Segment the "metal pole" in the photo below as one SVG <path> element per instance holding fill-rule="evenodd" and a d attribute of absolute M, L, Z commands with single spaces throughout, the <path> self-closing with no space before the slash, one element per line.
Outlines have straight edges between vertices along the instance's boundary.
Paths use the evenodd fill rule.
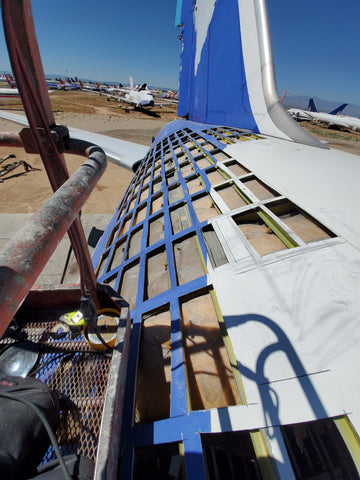
<path fill-rule="evenodd" d="M 2 0 L 2 11 L 5 35 L 12 68 L 20 95 L 29 123 L 36 150 L 41 157 L 54 192 L 68 179 L 68 173 L 63 155 L 58 152 L 50 131 L 55 125 L 55 118 L 52 110 L 34 27 L 30 0 L 17 0 L 16 2 L 8 0 Z M 74 250 L 80 270 L 81 286 L 85 283 L 86 287 L 91 290 L 96 288 L 96 279 L 84 232 L 79 218 L 75 218 L 74 225 L 69 228 L 69 234 L 72 246 Z"/>
<path fill-rule="evenodd" d="M 64 235 L 77 216 L 83 205 L 106 168 L 106 154 L 98 147 L 92 146 L 86 150 L 90 157 L 53 195 L 9 241 L 0 253 L 0 303 L 1 307 L 0 324 L 0 336 L 3 334 L 34 283 Z M 71 144 L 77 152 L 79 145 L 83 146 L 85 142 L 72 140 Z"/>

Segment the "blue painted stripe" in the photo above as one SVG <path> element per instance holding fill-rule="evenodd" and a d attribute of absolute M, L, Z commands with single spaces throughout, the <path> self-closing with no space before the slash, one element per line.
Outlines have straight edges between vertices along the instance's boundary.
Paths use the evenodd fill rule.
<path fill-rule="evenodd" d="M 182 33 L 183 37 L 183 50 L 181 58 L 180 84 L 178 114 L 182 116 L 188 115 L 189 120 L 211 124 L 234 126 L 245 128 L 258 132 L 258 128 L 250 106 L 244 62 L 242 51 L 242 44 L 239 20 L 238 0 L 217 1 L 201 54 L 201 60 L 195 73 L 196 32 L 193 23 L 192 0 L 183 1 L 183 9 L 182 20 L 184 24 Z"/>
<path fill-rule="evenodd" d="M 206 272 L 199 277 L 182 285 L 178 285 L 174 254 L 174 243 L 192 235 L 197 237 L 205 265 L 207 261 L 207 250 L 200 230 L 209 222 L 199 222 L 191 200 L 203 193 L 208 194 L 211 187 L 204 168 L 200 169 L 193 159 L 192 152 L 183 145 L 189 141 L 201 148 L 202 139 L 208 140 L 217 148 L 223 151 L 224 145 L 206 133 L 211 127 L 196 123 L 181 121 L 169 125 L 158 136 L 158 143 L 154 142 L 150 151 L 134 179 L 111 222 L 101 243 L 104 250 L 97 253 L 97 260 L 101 259 L 101 254 L 108 255 L 107 262 L 109 262 L 117 243 L 124 239 L 126 251 L 119 265 L 113 265 L 110 271 L 105 271 L 100 280 L 105 281 L 117 275 L 115 290 L 126 268 L 137 262 L 139 266 L 139 273 L 136 305 L 132 312 L 133 326 L 128 366 L 122 429 L 122 473 L 122 478 L 131 478 L 134 448 L 142 446 L 176 442 L 183 442 L 187 472 L 192 478 L 205 479 L 200 433 L 211 433 L 211 420 L 209 411 L 191 411 L 188 404 L 183 342 L 181 330 L 180 304 L 184 299 L 210 288 Z M 171 321 L 171 373 L 170 418 L 142 425 L 133 425 L 137 365 L 141 334 L 141 327 L 143 315 L 163 307 L 169 305 Z M 146 268 L 147 258 L 159 248 L 165 249 L 167 257 L 169 278 L 169 289 L 160 294 L 145 300 L 144 294 L 146 287 Z M 183 197 L 170 205 L 168 194 L 170 186 L 167 182 L 164 161 L 166 151 L 170 150 L 178 178 L 175 182 L 183 188 Z M 202 178 L 205 187 L 199 192 L 190 195 L 179 165 L 189 159 L 193 163 L 195 172 L 185 178 L 195 174 Z M 173 235 L 170 211 L 175 205 L 187 205 L 191 226 Z M 150 246 L 147 240 L 150 220 L 160 215 L 164 214 L 164 237 Z M 152 199 L 160 192 L 152 193 L 153 182 L 161 176 L 163 203 L 162 208 L 150 216 Z M 128 250 L 132 233 L 141 227 L 143 231 L 139 254 L 128 258 L 126 254 Z M 152 172 L 148 183 L 148 198 L 140 202 L 143 183 L 138 181 L 148 173 Z M 133 226 L 137 208 L 146 204 L 146 219 Z M 130 228 L 122 237 L 117 238 L 118 233 L 127 218 L 131 218 Z M 180 160 L 173 151 L 179 144 L 188 154 L 188 159 L 183 155 Z M 161 169 L 153 170 L 160 153 L 161 159 Z M 113 238 L 111 245 L 104 247 L 112 234 Z M 135 197 L 131 212 L 126 210 Z M 232 132 L 224 133 L 224 137 L 231 137 Z M 216 165 L 216 159 L 212 157 Z"/>

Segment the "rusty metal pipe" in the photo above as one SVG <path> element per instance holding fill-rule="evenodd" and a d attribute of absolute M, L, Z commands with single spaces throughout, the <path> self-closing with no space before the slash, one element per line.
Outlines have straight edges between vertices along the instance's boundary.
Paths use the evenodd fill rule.
<path fill-rule="evenodd" d="M 63 155 L 57 149 L 50 131 L 55 125 L 55 118 L 52 110 L 39 50 L 36 38 L 30 0 L 1 0 L 4 29 L 10 61 L 31 131 L 32 141 L 36 146 L 36 150 L 40 155 L 53 190 L 56 191 L 68 178 L 68 173 Z M 90 290 L 95 288 L 96 280 L 86 242 L 85 236 L 79 219 L 75 219 L 74 224 L 69 230 L 69 237 L 80 269 L 81 287 Z"/>
<path fill-rule="evenodd" d="M 0 132 L 0 146 L 5 147 L 23 147 L 23 144 L 21 139 L 18 133 L 12 132 Z"/>
<path fill-rule="evenodd" d="M 105 170 L 107 161 L 105 153 L 98 147 L 91 146 L 86 149 L 89 158 L 50 198 L 9 241 L 0 253 L 0 336 L 2 336 L 7 327 L 56 248 L 58 244 L 76 218 L 83 205 L 89 196 L 97 182 Z M 73 139 L 70 144 L 76 151 L 79 147 L 79 142 Z"/>

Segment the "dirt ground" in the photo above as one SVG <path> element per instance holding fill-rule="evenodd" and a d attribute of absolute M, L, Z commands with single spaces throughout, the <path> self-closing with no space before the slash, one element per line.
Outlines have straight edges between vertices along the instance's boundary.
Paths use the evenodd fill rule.
<path fill-rule="evenodd" d="M 338 130 L 326 127 L 320 125 L 315 122 L 302 122 L 301 126 L 308 131 L 317 138 L 323 141 L 326 141 L 331 148 L 337 149 L 357 155 L 360 155 L 360 132 Z"/>
<path fill-rule="evenodd" d="M 57 124 L 61 124 L 94 132 L 149 146 L 164 125 L 176 117 L 176 105 L 157 106 L 147 113 L 120 108 L 118 102 L 108 99 L 103 95 L 85 92 L 58 91 L 50 94 L 51 101 Z M 0 160 L 8 155 L 16 155 L 2 162 L 1 167 L 17 162 L 18 166 L 7 175 L 2 177 L 3 181 L 0 185 L 0 213 L 33 213 L 42 205 L 51 194 L 51 189 L 39 155 L 28 154 L 19 148 L 0 147 Z M 113 214 L 133 176 L 132 172 L 108 162 L 107 169 L 84 206 L 83 213 L 92 213 Z M 0 103 L 2 109 L 13 113 L 24 114 L 20 99 Z M 65 158 L 70 175 L 83 163 L 82 157 L 67 154 Z M 0 131 L 12 131 L 19 132 L 23 127 L 7 120 L 0 119 Z M 19 162 L 27 162 L 33 169 L 26 171 L 24 164 Z"/>
<path fill-rule="evenodd" d="M 167 104 L 159 97 L 155 102 L 163 103 L 162 107 L 156 106 L 146 113 L 132 110 L 127 111 L 114 100 L 98 93 L 75 91 L 57 91 L 50 94 L 51 101 L 57 124 L 62 124 L 149 146 L 164 125 L 176 118 L 176 105 Z M 1 167 L 19 161 L 17 168 L 4 177 L 0 186 L 0 213 L 31 213 L 37 210 L 51 194 L 49 183 L 39 156 L 25 153 L 22 149 L 16 148 L 0 147 L 0 162 L 6 155 L 16 155 L 1 163 Z M 132 173 L 109 162 L 106 171 L 95 188 L 85 205 L 82 213 L 95 213 L 112 214 L 120 201 L 132 177 Z M 360 155 L 360 133 L 331 130 L 312 123 L 305 123 L 301 125 L 319 139 L 327 141 L 330 147 Z M 20 100 L 12 100 L 1 104 L 2 109 L 15 113 L 24 114 Z M 70 174 L 78 168 L 83 161 L 80 156 L 65 156 Z M 20 131 L 22 127 L 6 120 L 0 119 L 0 131 Z M 27 171 L 23 162 L 27 162 L 33 168 Z"/>

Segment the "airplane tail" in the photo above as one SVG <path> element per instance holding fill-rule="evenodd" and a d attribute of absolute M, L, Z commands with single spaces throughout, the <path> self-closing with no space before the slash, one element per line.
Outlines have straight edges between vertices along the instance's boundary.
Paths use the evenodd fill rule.
<path fill-rule="evenodd" d="M 181 28 L 182 47 L 178 115 L 186 117 L 193 121 L 211 124 L 232 126 L 249 129 L 257 132 L 325 148 L 324 145 L 303 129 L 289 116 L 280 101 L 276 85 L 266 0 L 233 0 L 221 1 L 211 0 L 207 2 L 188 0 L 178 0 L 176 15 L 176 22 Z"/>
<path fill-rule="evenodd" d="M 314 98 L 310 98 L 309 101 L 308 107 L 308 111 L 313 112 L 318 112 L 317 108 L 313 99 Z"/>
<path fill-rule="evenodd" d="M 130 78 L 130 84 L 129 87 L 130 85 L 130 90 L 133 90 L 133 81 L 132 76 L 128 77 Z"/>
<path fill-rule="evenodd" d="M 8 84 L 11 88 L 15 88 L 15 82 L 14 78 L 10 75 L 9 74 L 5 74 L 5 78 Z"/>
<path fill-rule="evenodd" d="M 346 103 L 344 103 L 333 110 L 329 112 L 329 114 L 336 115 L 341 113 L 348 104 Z"/>

